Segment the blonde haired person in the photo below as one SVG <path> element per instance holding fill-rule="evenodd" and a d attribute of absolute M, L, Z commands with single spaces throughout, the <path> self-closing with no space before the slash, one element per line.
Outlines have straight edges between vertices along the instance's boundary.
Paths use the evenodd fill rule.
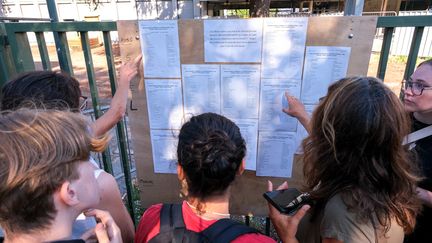
<path fill-rule="evenodd" d="M 93 173 L 92 166 L 89 160 L 90 152 L 100 152 L 107 146 L 109 138 L 105 136 L 98 138 L 91 136 L 88 131 L 89 124 L 81 115 L 67 112 L 53 111 L 20 110 L 0 115 L 0 224 L 5 232 L 4 242 L 46 242 L 64 240 L 70 240 L 72 225 L 76 217 L 82 212 L 98 205 L 100 198 L 98 185 Z M 108 213 L 98 210 L 91 210 L 88 214 L 98 217 L 105 226 L 97 225 L 96 232 L 100 237 L 107 236 L 106 229 L 112 239 L 100 238 L 102 242 L 121 242 L 121 236 L 120 231 Z"/>
<path fill-rule="evenodd" d="M 40 107 L 57 110 L 70 110 L 78 113 L 84 106 L 87 100 L 82 100 L 81 92 L 78 80 L 67 74 L 50 71 L 31 71 L 33 72 L 24 73 L 5 84 L 0 93 L 1 110 L 15 110 L 24 107 Z M 123 203 L 120 191 L 115 178 L 110 174 L 99 168 L 99 165 L 92 159 L 94 174 L 98 182 L 101 195 L 101 200 L 97 208 L 109 211 L 121 229 L 124 242 L 132 242 L 134 237 L 135 232 L 133 223 L 129 213 Z M 95 136 L 99 136 L 104 134 L 114 127 L 123 117 L 125 113 L 129 87 L 131 80 L 137 75 L 139 66 L 141 62 L 141 54 L 135 60 L 124 64 L 120 68 L 120 72 L 118 84 L 116 92 L 111 102 L 110 108 L 98 119 L 94 122 L 90 124 L 90 129 Z M 85 232 L 95 226 L 96 223 L 93 218 L 87 218 L 80 215 L 74 224 L 73 235 L 77 237 L 81 236 L 86 237 Z"/>

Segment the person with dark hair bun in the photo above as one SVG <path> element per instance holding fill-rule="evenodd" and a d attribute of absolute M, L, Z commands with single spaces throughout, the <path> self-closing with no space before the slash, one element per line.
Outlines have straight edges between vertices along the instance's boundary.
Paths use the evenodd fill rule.
<path fill-rule="evenodd" d="M 229 209 L 230 187 L 236 178 L 244 172 L 244 160 L 246 153 L 246 145 L 238 127 L 234 122 L 220 115 L 212 113 L 205 113 L 194 117 L 183 125 L 180 131 L 177 150 L 178 162 L 178 177 L 184 188 L 183 192 L 187 198 L 181 205 L 183 219 L 187 229 L 196 232 L 202 232 L 221 219 L 230 218 Z M 136 243 L 153 241 L 160 233 L 162 203 L 150 207 L 144 214 L 137 229 L 135 240 Z M 246 233 L 235 238 L 232 242 L 275 242 L 271 238 L 257 233 Z"/>

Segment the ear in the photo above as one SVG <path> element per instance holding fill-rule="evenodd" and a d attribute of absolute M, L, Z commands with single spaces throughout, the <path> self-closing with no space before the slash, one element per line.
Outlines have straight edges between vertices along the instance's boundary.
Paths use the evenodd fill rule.
<path fill-rule="evenodd" d="M 184 170 L 183 170 L 182 166 L 178 163 L 177 167 L 177 171 L 178 179 L 181 181 L 183 181 L 185 178 Z"/>
<path fill-rule="evenodd" d="M 69 181 L 66 181 L 62 183 L 62 184 L 59 191 L 59 196 L 62 202 L 67 205 L 69 206 L 73 206 L 78 204 L 79 202 L 78 196 L 73 184 Z"/>
<path fill-rule="evenodd" d="M 241 163 L 237 172 L 237 175 L 242 175 L 245 170 L 245 162 L 246 164 L 245 158 L 243 158 Z"/>

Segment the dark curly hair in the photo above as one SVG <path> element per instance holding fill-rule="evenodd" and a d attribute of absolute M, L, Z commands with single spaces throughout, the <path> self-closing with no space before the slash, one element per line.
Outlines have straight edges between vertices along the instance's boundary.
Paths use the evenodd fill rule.
<path fill-rule="evenodd" d="M 5 84 L 0 95 L 1 105 L 1 110 L 14 110 L 25 107 L 30 108 L 43 108 L 61 110 L 69 110 L 78 112 L 79 104 L 79 100 L 81 93 L 78 81 L 67 74 L 51 71 L 32 71 L 20 75 L 14 79 Z"/>
<path fill-rule="evenodd" d="M 380 80 L 370 77 L 353 77 L 341 79 L 329 87 L 327 95 L 314 111 L 311 122 L 311 134 L 303 141 L 304 155 L 304 173 L 307 188 L 318 203 L 316 208 L 318 212 L 323 209 L 327 201 L 336 194 L 340 194 L 348 209 L 355 213 L 360 220 L 373 222 L 377 221 L 388 231 L 392 218 L 408 232 L 412 231 L 415 223 L 415 218 L 420 206 L 415 190 L 418 179 L 418 168 L 410 159 L 409 151 L 401 145 L 404 138 L 410 131 L 410 121 L 399 99 Z"/>
<path fill-rule="evenodd" d="M 177 152 L 178 162 L 185 172 L 188 190 L 188 195 L 203 200 L 208 197 L 223 194 L 235 178 L 246 152 L 246 145 L 238 127 L 234 122 L 220 115 L 212 113 L 206 113 L 193 117 L 183 125 L 180 131 Z"/>

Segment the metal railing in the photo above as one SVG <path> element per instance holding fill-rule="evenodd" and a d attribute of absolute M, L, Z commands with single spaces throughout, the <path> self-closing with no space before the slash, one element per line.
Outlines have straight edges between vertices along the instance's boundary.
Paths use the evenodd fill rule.
<path fill-rule="evenodd" d="M 44 70 L 51 70 L 51 63 L 46 42 L 45 41 L 44 33 L 49 32 L 53 33 L 56 41 L 56 49 L 61 70 L 73 75 L 73 69 L 67 40 L 66 36 L 66 32 L 78 32 L 80 35 L 82 48 L 85 61 L 88 80 L 90 89 L 94 115 L 96 119 L 102 115 L 96 83 L 96 80 L 92 57 L 89 40 L 89 31 L 95 31 L 102 32 L 111 90 L 111 94 L 114 95 L 116 88 L 116 74 L 110 34 L 111 31 L 117 31 L 116 22 L 38 22 L 34 23 L 0 23 L 0 86 L 18 73 L 35 70 L 35 66 L 27 33 L 32 32 L 35 34 L 37 41 L 42 64 Z M 132 194 L 133 190 L 130 166 L 128 154 L 128 147 L 124 121 L 120 121 L 116 127 L 116 131 L 118 144 L 126 186 L 128 208 L 132 217 L 135 218 L 135 210 L 133 204 Z M 105 171 L 112 174 L 113 172 L 109 148 L 101 154 Z"/>

